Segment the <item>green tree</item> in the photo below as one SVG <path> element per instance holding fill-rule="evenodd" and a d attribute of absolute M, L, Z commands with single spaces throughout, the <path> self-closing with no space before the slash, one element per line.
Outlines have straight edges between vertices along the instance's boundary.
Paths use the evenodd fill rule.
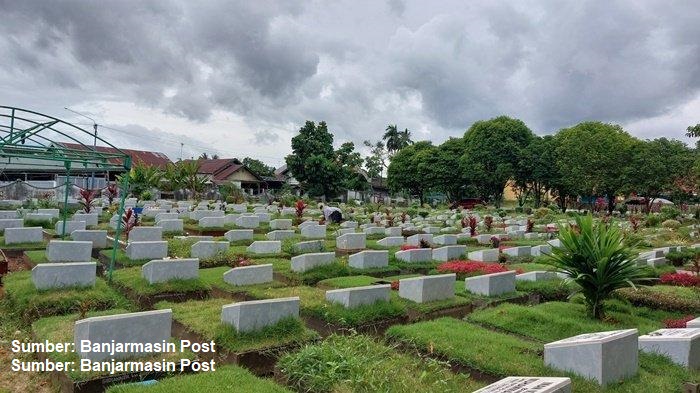
<path fill-rule="evenodd" d="M 337 195 L 342 188 L 344 180 L 341 170 L 336 164 L 336 157 L 333 148 L 333 136 L 328 130 L 325 122 L 321 122 L 317 125 L 311 121 L 307 121 L 304 126 L 300 128 L 299 134 L 292 138 L 292 153 L 285 158 L 288 168 L 296 179 L 300 182 L 303 188 L 312 196 L 322 196 L 329 198 Z"/>
<path fill-rule="evenodd" d="M 398 131 L 397 125 L 390 125 L 386 126 L 385 133 L 382 138 L 386 143 L 386 147 L 387 151 L 391 154 L 395 153 L 403 148 L 413 144 L 410 131 L 407 128 L 402 131 Z"/>
<path fill-rule="evenodd" d="M 369 179 L 381 178 L 384 171 L 387 167 L 386 161 L 387 159 L 387 154 L 384 143 L 382 141 L 378 141 L 373 145 L 369 140 L 365 140 L 364 145 L 370 148 L 370 155 L 365 158 L 365 166 Z"/>
<path fill-rule="evenodd" d="M 534 135 L 530 129 L 520 120 L 505 116 L 501 116 L 485 121 L 479 121 L 473 124 L 465 134 L 465 152 L 460 161 L 461 170 L 469 181 L 477 190 L 481 198 L 500 206 L 503 196 L 504 189 L 508 181 L 514 177 L 516 166 L 520 163 L 522 152 L 529 144 Z"/>
<path fill-rule="evenodd" d="M 632 149 L 635 139 L 623 130 L 621 126 L 599 122 L 583 122 L 573 127 L 563 129 L 556 135 L 557 143 L 557 164 L 559 171 L 562 175 L 561 181 L 564 188 L 584 197 L 601 196 L 608 196 L 608 210 L 611 214 L 615 206 L 615 198 L 629 184 L 628 173 L 628 166 L 632 158 Z"/>
<path fill-rule="evenodd" d="M 431 154 L 426 155 L 426 159 L 430 173 L 431 185 L 437 191 L 444 193 L 449 201 L 455 201 L 461 196 L 461 192 L 465 184 L 463 177 L 460 171 L 455 169 L 459 167 L 461 158 L 464 154 L 465 146 L 463 138 L 450 138 L 435 148 Z"/>
<path fill-rule="evenodd" d="M 138 163 L 131 167 L 129 185 L 130 191 L 133 195 L 138 197 L 145 191 L 149 191 L 160 186 L 162 178 L 162 172 L 157 167 Z M 120 184 L 122 181 L 122 175 L 118 176 L 117 177 Z"/>
<path fill-rule="evenodd" d="M 274 174 L 275 168 L 267 165 L 263 162 L 257 159 L 246 157 L 241 161 L 249 170 L 261 177 L 266 176 L 273 176 Z"/>
<path fill-rule="evenodd" d="M 513 184 L 517 191 L 519 205 L 522 206 L 529 195 L 532 195 L 535 207 L 541 206 L 543 196 L 548 192 L 553 185 L 558 175 L 556 164 L 554 138 L 550 135 L 542 137 L 534 136 L 528 145 L 522 151 L 519 164 L 515 168 L 513 180 Z"/>
<path fill-rule="evenodd" d="M 648 141 L 635 141 L 632 147 L 633 155 L 631 162 L 627 167 L 627 177 L 629 181 L 627 191 L 649 198 L 646 203 L 653 204 L 653 198 L 673 192 L 676 182 L 680 179 L 692 176 L 692 169 L 695 158 L 695 152 L 680 141 L 662 138 Z"/>
<path fill-rule="evenodd" d="M 687 129 L 686 135 L 691 138 L 693 137 L 697 138 L 700 137 L 700 123 L 693 126 L 689 126 Z"/>
<path fill-rule="evenodd" d="M 421 204 L 424 203 L 425 193 L 433 187 L 432 171 L 430 165 L 429 158 L 436 153 L 436 148 L 428 141 L 421 141 L 398 151 L 392 158 L 388 168 L 388 185 L 394 191 L 406 191 L 411 194 L 419 197 Z"/>
<path fill-rule="evenodd" d="M 369 184 L 362 171 L 363 159 L 359 152 L 355 151 L 354 143 L 345 141 L 335 153 L 336 155 L 336 164 L 341 170 L 341 175 L 343 179 L 343 187 L 346 189 L 363 192 L 369 189 Z"/>
<path fill-rule="evenodd" d="M 200 170 L 201 163 L 197 160 L 188 160 L 186 161 L 181 161 L 176 164 L 178 175 L 180 179 L 180 187 L 181 187 L 192 192 L 195 198 L 206 188 L 206 179 L 198 174 Z"/>

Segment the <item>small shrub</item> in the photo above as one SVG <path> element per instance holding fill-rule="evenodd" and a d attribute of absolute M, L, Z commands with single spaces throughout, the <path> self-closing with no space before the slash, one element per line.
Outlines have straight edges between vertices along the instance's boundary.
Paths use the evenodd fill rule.
<path fill-rule="evenodd" d="M 691 320 L 695 319 L 695 315 L 687 315 L 687 316 L 677 319 L 666 319 L 663 321 L 665 328 L 673 329 L 678 328 L 686 328 L 687 326 L 687 322 L 691 321 Z"/>
<path fill-rule="evenodd" d="M 429 212 L 424 210 L 422 210 L 418 212 L 418 216 L 419 214 L 422 218 L 426 218 L 429 214 Z"/>
<path fill-rule="evenodd" d="M 484 224 L 486 228 L 487 232 L 490 232 L 492 228 L 493 222 L 493 217 L 489 215 L 484 217 Z"/>
<path fill-rule="evenodd" d="M 653 214 L 649 214 L 646 219 L 645 222 L 645 226 L 648 227 L 654 227 L 658 226 L 661 222 L 661 218 L 658 216 Z"/>
<path fill-rule="evenodd" d="M 505 272 L 510 270 L 506 266 L 501 264 L 472 261 L 466 260 L 468 261 L 452 261 L 443 263 L 437 266 L 437 271 L 441 273 L 456 273 L 460 278 L 479 275 Z"/>
<path fill-rule="evenodd" d="M 690 262 L 695 258 L 696 254 L 696 249 L 687 249 L 682 251 L 676 251 L 670 252 L 665 256 L 667 260 L 669 260 L 673 265 L 678 267 Z"/>
<path fill-rule="evenodd" d="M 500 241 L 499 237 L 496 236 L 492 236 L 490 239 L 491 244 L 492 248 L 500 248 Z"/>
<path fill-rule="evenodd" d="M 669 219 L 664 221 L 663 220 L 662 227 L 669 229 L 678 229 L 681 225 L 682 224 L 678 221 L 673 219 Z"/>
<path fill-rule="evenodd" d="M 681 211 L 677 208 L 673 206 L 663 206 L 660 210 L 660 216 L 662 221 L 671 220 L 677 220 L 681 215 Z"/>
<path fill-rule="evenodd" d="M 660 278 L 660 282 L 663 284 L 680 286 L 689 287 L 700 287 L 700 277 L 699 277 L 684 273 L 669 273 L 667 274 L 663 274 Z"/>

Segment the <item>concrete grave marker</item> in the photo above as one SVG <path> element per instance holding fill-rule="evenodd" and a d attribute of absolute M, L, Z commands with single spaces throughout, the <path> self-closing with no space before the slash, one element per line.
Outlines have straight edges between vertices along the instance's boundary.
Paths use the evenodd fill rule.
<path fill-rule="evenodd" d="M 377 244 L 383 247 L 396 247 L 401 246 L 405 243 L 405 239 L 401 236 L 397 236 L 397 237 L 392 236 L 390 237 L 386 237 L 377 241 Z"/>
<path fill-rule="evenodd" d="M 220 252 L 227 252 L 231 244 L 227 241 L 198 241 L 192 245 L 190 253 L 192 258 L 197 258 L 204 259 L 213 257 Z"/>
<path fill-rule="evenodd" d="M 332 303 L 337 303 L 346 308 L 355 308 L 364 305 L 370 305 L 382 301 L 388 302 L 390 298 L 391 285 L 386 284 L 384 285 L 376 285 L 339 289 L 326 291 L 326 300 Z"/>
<path fill-rule="evenodd" d="M 414 249 L 398 251 L 395 253 L 395 257 L 399 260 L 409 263 L 429 262 L 432 261 L 432 249 L 428 248 L 417 248 L 419 249 Z"/>
<path fill-rule="evenodd" d="M 133 241 L 128 243 L 125 252 L 127 256 L 130 260 L 161 259 L 166 257 L 168 249 L 167 248 L 168 244 L 167 241 Z"/>
<path fill-rule="evenodd" d="M 301 237 L 308 239 L 324 239 L 326 236 L 326 225 L 307 225 L 300 229 Z"/>
<path fill-rule="evenodd" d="M 51 240 L 48 245 L 46 251 L 46 256 L 49 262 L 87 262 L 91 261 L 92 246 L 92 242 L 84 241 L 73 241 Z"/>
<path fill-rule="evenodd" d="M 700 328 L 686 328 L 684 329 L 660 329 L 645 335 L 639 336 L 639 349 L 645 352 L 656 353 L 670 358 L 673 362 L 688 368 L 696 370 L 700 369 Z"/>
<path fill-rule="evenodd" d="M 221 321 L 224 324 L 233 326 L 238 332 L 250 332 L 259 330 L 265 327 L 274 325 L 280 321 L 287 318 L 299 318 L 299 311 L 300 301 L 299 297 L 283 298 L 241 302 L 222 306 Z"/>
<path fill-rule="evenodd" d="M 388 266 L 388 250 L 366 250 L 350 255 L 348 261 L 348 266 L 358 269 L 364 269 L 379 268 Z"/>
<path fill-rule="evenodd" d="M 399 296 L 403 298 L 411 300 L 418 303 L 424 303 L 438 300 L 451 299 L 455 296 L 454 290 L 456 279 L 456 273 L 449 274 L 435 275 L 403 279 L 399 280 Z"/>
<path fill-rule="evenodd" d="M 292 228 L 293 223 L 291 219 L 273 219 L 275 220 L 270 220 L 269 225 L 271 230 L 287 230 Z"/>
<path fill-rule="evenodd" d="M 507 377 L 474 392 L 475 393 L 571 393 L 571 382 L 570 378 L 551 377 Z"/>
<path fill-rule="evenodd" d="M 252 229 L 248 229 L 242 230 L 239 229 L 235 230 L 230 230 L 225 233 L 224 236 L 229 242 L 234 242 L 242 240 L 252 240 L 254 233 Z"/>
<path fill-rule="evenodd" d="M 506 293 L 515 292 L 515 271 L 509 271 L 507 272 L 495 273 L 465 278 L 465 286 L 466 290 L 479 295 L 488 296 L 497 296 Z"/>
<path fill-rule="evenodd" d="M 71 233 L 71 238 L 76 241 L 90 241 L 92 244 L 92 248 L 101 249 L 107 247 L 107 230 L 76 230 Z"/>
<path fill-rule="evenodd" d="M 162 241 L 162 237 L 163 227 L 156 227 L 136 226 L 129 232 L 129 236 L 128 241 L 131 242 Z"/>
<path fill-rule="evenodd" d="M 437 248 L 432 250 L 432 260 L 447 262 L 446 261 L 458 259 L 463 256 L 466 252 L 466 245 L 450 245 Z"/>
<path fill-rule="evenodd" d="M 586 378 L 594 379 L 601 385 L 607 385 L 633 376 L 638 373 L 638 333 L 636 329 L 622 330 L 583 334 L 550 343 L 544 345 L 544 364 L 554 369 L 571 372 Z"/>
<path fill-rule="evenodd" d="M 26 243 L 43 243 L 43 227 L 20 227 L 18 228 L 9 228 L 5 229 L 4 236 L 4 241 L 6 245 Z"/>
<path fill-rule="evenodd" d="M 255 254 L 274 254 L 281 253 L 281 241 L 255 241 L 246 248 L 246 251 Z"/>
<path fill-rule="evenodd" d="M 32 268 L 31 275 L 32 281 L 35 287 L 39 290 L 58 289 L 72 287 L 90 287 L 94 286 L 96 278 L 96 262 L 74 262 L 72 263 L 50 263 L 38 264 Z"/>
<path fill-rule="evenodd" d="M 349 233 L 340 236 L 336 238 L 336 248 L 339 250 L 361 250 L 366 248 L 366 235 L 363 233 Z"/>
<path fill-rule="evenodd" d="M 178 279 L 179 280 L 185 280 L 196 279 L 200 276 L 198 275 L 199 267 L 199 259 L 196 258 L 192 259 L 178 259 L 156 260 L 150 261 L 142 266 L 142 276 L 151 284 L 160 283 Z"/>
<path fill-rule="evenodd" d="M 66 227 L 65 234 L 70 235 L 73 231 L 78 230 L 86 230 L 86 221 L 66 221 Z M 58 236 L 63 236 L 63 221 L 61 220 L 55 223 L 54 229 Z"/>
<path fill-rule="evenodd" d="M 223 280 L 227 283 L 236 286 L 241 286 L 258 284 L 272 282 L 273 280 L 273 264 L 265 264 L 263 265 L 259 265 L 243 266 L 230 269 L 224 273 Z"/>
<path fill-rule="evenodd" d="M 292 271 L 301 273 L 312 269 L 319 266 L 327 265 L 331 264 L 335 262 L 335 253 L 331 252 L 324 253 L 308 253 L 292 257 L 291 260 L 291 269 Z"/>
<path fill-rule="evenodd" d="M 468 259 L 470 260 L 484 262 L 497 262 L 499 257 L 499 250 L 494 248 L 495 249 L 488 249 L 473 251 L 468 253 Z"/>
<path fill-rule="evenodd" d="M 289 238 L 291 238 L 295 236 L 295 232 L 292 230 L 274 230 L 266 234 L 266 238 L 269 240 L 283 240 Z"/>

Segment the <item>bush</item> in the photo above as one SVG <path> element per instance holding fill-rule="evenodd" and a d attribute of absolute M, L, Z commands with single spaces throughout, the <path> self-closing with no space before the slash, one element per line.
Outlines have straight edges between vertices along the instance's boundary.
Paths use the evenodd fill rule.
<path fill-rule="evenodd" d="M 700 292 L 697 288 L 659 285 L 652 287 L 643 287 L 636 290 L 632 288 L 627 288 L 621 289 L 615 292 L 615 296 L 624 299 L 637 306 L 643 306 L 651 308 L 672 311 L 678 311 L 686 313 L 700 313 Z"/>
<path fill-rule="evenodd" d="M 424 210 L 422 210 L 418 212 L 418 216 L 419 214 L 422 218 L 426 218 L 429 214 L 429 212 Z"/>
<path fill-rule="evenodd" d="M 689 287 L 700 287 L 700 277 L 685 273 L 670 273 L 664 274 L 660 277 L 660 282 L 663 284 L 680 286 Z"/>
<path fill-rule="evenodd" d="M 592 215 L 576 217 L 576 227 L 571 226 L 560 231 L 559 236 L 562 246 L 553 248 L 549 257 L 544 261 L 570 276 L 581 289 L 590 315 L 595 318 L 602 319 L 605 315 L 604 303 L 616 289 L 623 288 L 648 279 L 649 275 L 648 270 L 638 267 L 635 261 L 636 257 L 630 248 L 624 245 L 621 232 L 616 226 L 600 224 L 594 225 Z"/>
<path fill-rule="evenodd" d="M 523 207 L 518 207 L 520 206 L 516 207 L 515 207 L 514 211 L 517 213 L 523 213 L 524 211 Z"/>
<path fill-rule="evenodd" d="M 437 271 L 440 273 L 456 273 L 459 279 L 474 276 L 486 274 L 499 273 L 509 271 L 507 267 L 501 264 L 472 261 L 452 261 L 443 263 L 437 266 Z"/>
<path fill-rule="evenodd" d="M 147 190 L 145 191 L 144 191 L 140 194 L 139 199 L 144 201 L 148 201 L 152 200 L 153 196 L 151 192 Z"/>
<path fill-rule="evenodd" d="M 681 215 L 681 214 L 680 210 L 673 206 L 663 206 L 660 210 L 661 221 L 670 220 L 677 220 Z"/>
<path fill-rule="evenodd" d="M 681 225 L 682 224 L 678 221 L 673 219 L 669 219 L 662 222 L 664 223 L 661 224 L 663 228 L 672 229 L 678 229 Z"/>
<path fill-rule="evenodd" d="M 661 217 L 653 214 L 649 214 L 646 219 L 645 222 L 645 226 L 648 227 L 655 227 L 659 225 L 662 222 Z"/>
<path fill-rule="evenodd" d="M 700 252 L 700 251 L 693 249 L 688 249 L 681 251 L 674 251 L 670 252 L 664 257 L 668 260 L 675 266 L 679 267 L 684 265 L 692 261 L 696 257 L 696 252 Z"/>

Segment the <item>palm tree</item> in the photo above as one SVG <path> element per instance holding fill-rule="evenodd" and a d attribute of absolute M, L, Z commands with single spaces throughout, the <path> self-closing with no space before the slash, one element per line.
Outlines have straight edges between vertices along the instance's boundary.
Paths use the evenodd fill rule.
<path fill-rule="evenodd" d="M 206 178 L 202 177 L 198 175 L 201 164 L 197 161 L 191 160 L 189 161 L 181 161 L 177 163 L 177 169 L 182 187 L 192 191 L 195 197 L 201 192 L 204 191 L 206 184 Z"/>
<path fill-rule="evenodd" d="M 411 133 L 408 129 L 406 127 L 404 131 L 400 133 L 399 140 L 399 150 L 410 145 L 414 143 L 411 139 Z"/>
<path fill-rule="evenodd" d="M 638 283 L 649 280 L 650 275 L 648 269 L 637 265 L 635 255 L 630 248 L 623 244 L 623 238 L 618 226 L 603 223 L 593 224 L 592 215 L 576 217 L 576 224 L 560 231 L 559 238 L 561 242 L 561 247 L 554 247 L 545 262 L 568 276 L 568 280 L 578 284 L 579 290 L 583 295 L 589 315 L 602 320 L 605 316 L 605 302 L 615 290 L 629 286 L 633 287 Z"/>
<path fill-rule="evenodd" d="M 393 153 L 400 150 L 401 136 L 398 130 L 397 125 L 391 125 L 391 124 L 386 127 L 385 132 L 382 139 L 386 142 L 386 148 L 389 153 Z"/>
<path fill-rule="evenodd" d="M 205 152 L 201 154 L 198 158 L 198 159 L 202 159 L 206 160 L 210 158 L 209 157 L 207 153 Z"/>

